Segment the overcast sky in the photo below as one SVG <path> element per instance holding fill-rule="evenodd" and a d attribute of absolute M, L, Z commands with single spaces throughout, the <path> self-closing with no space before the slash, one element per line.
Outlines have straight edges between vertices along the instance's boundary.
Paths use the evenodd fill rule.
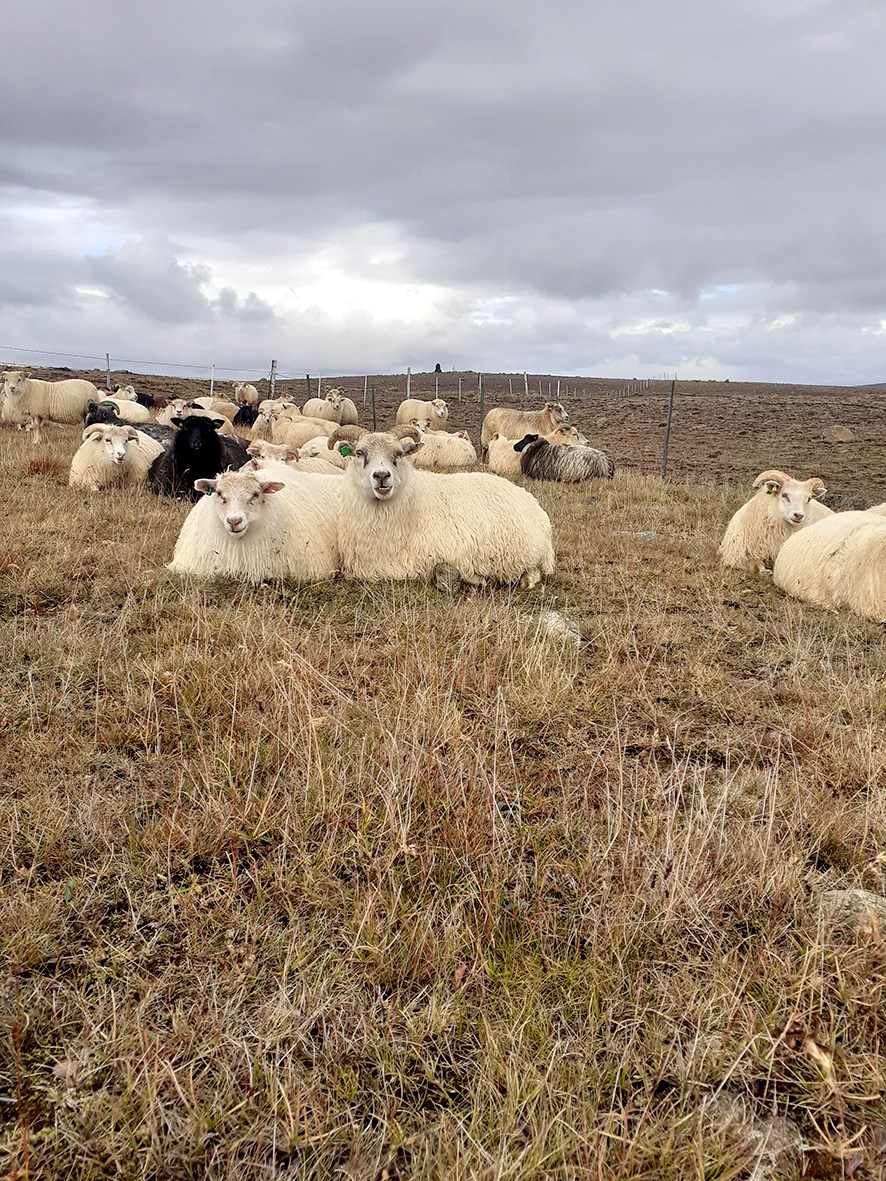
<path fill-rule="evenodd" d="M 171 362 L 241 368 L 261 377 L 274 356 L 282 373 L 342 374 L 443 368 L 595 375 L 713 377 L 848 384 L 886 381 L 886 9 L 881 0 L 620 0 L 386 0 L 145 2 L 19 0 L 5 10 L 0 115 L 0 359 L 37 366 L 53 351 L 151 361 L 141 369 L 174 372 Z"/>

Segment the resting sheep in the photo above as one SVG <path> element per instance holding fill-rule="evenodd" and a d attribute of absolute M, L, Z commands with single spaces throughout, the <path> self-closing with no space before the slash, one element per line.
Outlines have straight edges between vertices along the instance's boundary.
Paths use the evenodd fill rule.
<path fill-rule="evenodd" d="M 297 448 L 317 436 L 332 434 L 338 424 L 320 419 L 307 418 L 289 419 L 284 416 L 279 416 L 272 422 L 271 431 L 271 440 L 276 443 L 280 443 L 293 448 Z"/>
<path fill-rule="evenodd" d="M 100 404 L 107 408 L 113 408 L 119 418 L 123 421 L 138 424 L 153 421 L 153 417 L 150 410 L 145 407 L 136 400 L 118 396 L 110 397 L 105 396 Z"/>
<path fill-rule="evenodd" d="M 426 431 L 419 434 L 422 445 L 413 455 L 413 465 L 417 470 L 448 471 L 471 467 L 477 463 L 477 454 L 466 432 L 449 433 L 441 431 Z"/>
<path fill-rule="evenodd" d="M 198 495 L 194 487 L 194 481 L 199 478 L 215 476 L 230 467 L 240 469 L 250 458 L 238 440 L 219 435 L 216 428 L 220 420 L 193 414 L 173 421 L 178 427 L 170 446 L 153 461 L 147 475 L 147 486 L 159 494 L 196 501 Z"/>
<path fill-rule="evenodd" d="M 506 438 L 499 433 L 495 433 L 488 442 L 486 452 L 488 466 L 492 472 L 502 477 L 513 481 L 518 479 L 522 476 L 521 461 L 521 454 L 516 450 L 514 441 Z"/>
<path fill-rule="evenodd" d="M 340 474 L 345 465 L 344 459 L 336 452 L 327 448 L 327 438 L 319 437 L 296 449 L 259 440 L 252 441 L 246 450 L 253 460 L 249 465 L 251 469 L 259 468 L 269 463 L 282 463 L 298 471 L 331 474 Z"/>
<path fill-rule="evenodd" d="M 494 407 L 487 412 L 484 418 L 481 431 L 481 443 L 484 453 L 492 436 L 497 433 L 509 439 L 520 440 L 530 433 L 548 437 L 560 424 L 569 423 L 569 415 L 561 404 L 556 402 L 547 402 L 540 411 L 527 411 L 498 407 Z"/>
<path fill-rule="evenodd" d="M 196 480 L 196 492 L 212 493 L 199 499 L 184 522 L 168 568 L 177 573 L 207 578 L 222 576 L 241 578 L 253 583 L 274 578 L 313 581 L 335 577 L 339 565 L 336 535 L 341 480 L 288 472 L 279 479 L 272 468 L 265 471 L 238 471 Z"/>
<path fill-rule="evenodd" d="M 435 473 L 416 471 L 410 458 L 423 444 L 411 437 L 400 439 L 389 433 L 365 433 L 354 443 L 352 456 L 342 481 L 342 508 L 339 524 L 339 542 L 343 573 L 354 579 L 424 579 L 439 573 L 438 568 L 454 568 L 461 580 L 478 586 L 488 581 L 532 587 L 554 569 L 554 556 L 550 519 L 532 495 L 490 473 Z"/>
<path fill-rule="evenodd" d="M 84 416 L 84 427 L 98 423 L 112 425 L 121 425 L 122 421 L 110 405 L 97 406 L 94 402 L 90 402 L 87 406 Z M 165 446 L 169 444 L 174 434 L 173 428 L 156 422 L 138 423 L 138 432 L 147 435 Z"/>
<path fill-rule="evenodd" d="M 98 402 L 100 398 L 98 390 L 93 383 L 82 379 L 69 379 L 53 382 L 27 377 L 19 371 L 10 371 L 5 374 L 4 387 L 5 401 L 9 401 L 9 415 L 25 416 L 29 423 L 34 425 L 33 443 L 40 442 L 43 423 L 48 421 L 65 424 L 75 424 L 81 421 L 87 403 L 91 400 Z"/>
<path fill-rule="evenodd" d="M 752 483 L 757 493 L 735 512 L 727 526 L 719 548 L 721 559 L 724 566 L 748 570 L 755 573 L 772 568 L 781 546 L 796 531 L 832 515 L 832 511 L 815 499 L 828 492 L 822 480 L 816 477 L 803 481 L 796 480 L 780 470 L 768 470 L 759 474 Z"/>
<path fill-rule="evenodd" d="M 431 430 L 445 430 L 449 414 L 448 404 L 441 397 L 429 401 L 417 399 L 406 399 L 398 407 L 395 420 L 397 425 L 408 425 L 414 419 L 428 422 Z"/>
<path fill-rule="evenodd" d="M 111 485 L 131 485 L 144 482 L 150 465 L 163 451 L 162 444 L 129 426 L 122 425 L 92 424 L 83 430 L 83 441 L 72 459 L 69 475 L 69 486 L 97 491 Z"/>
<path fill-rule="evenodd" d="M 520 455 L 521 472 L 532 479 L 574 483 L 596 478 L 612 479 L 615 469 L 614 462 L 605 452 L 583 445 L 556 445 L 537 435 L 529 434 L 513 446 Z"/>
<path fill-rule="evenodd" d="M 831 515 L 788 538 L 781 547 L 774 564 L 773 579 L 776 585 L 788 594 L 821 607 L 835 609 L 844 607 L 871 620 L 886 623 L 886 519 L 882 514 L 862 511 L 847 511 Z"/>

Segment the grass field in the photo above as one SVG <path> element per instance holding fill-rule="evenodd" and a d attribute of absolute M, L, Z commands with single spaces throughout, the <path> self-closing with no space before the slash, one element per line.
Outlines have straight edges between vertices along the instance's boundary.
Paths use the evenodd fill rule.
<path fill-rule="evenodd" d="M 611 484 L 533 488 L 553 519 L 559 568 L 545 588 L 524 595 L 501 590 L 451 597 L 423 585 L 199 586 L 182 584 L 164 569 L 187 507 L 139 491 L 85 496 L 65 486 L 77 431 L 58 427 L 39 448 L 13 430 L 0 432 L 2 680 L 0 684 L 0 1175 L 18 1178 L 272 1178 L 599 1179 L 880 1178 L 886 1168 L 886 1110 L 879 1007 L 884 988 L 884 934 L 875 921 L 838 931 L 822 920 L 821 897 L 833 889 L 885 890 L 886 657 L 881 626 L 788 602 L 767 580 L 719 568 L 715 546 L 747 487 L 673 484 L 623 469 Z M 549 609 L 579 626 L 579 646 L 545 626 Z M 772 1164 L 775 1135 L 789 1125 L 803 1141 Z"/>

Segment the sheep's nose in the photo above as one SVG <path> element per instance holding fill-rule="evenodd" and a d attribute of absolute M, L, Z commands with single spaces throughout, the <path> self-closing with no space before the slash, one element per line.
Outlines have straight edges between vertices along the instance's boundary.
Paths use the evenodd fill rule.
<path fill-rule="evenodd" d="M 794 512 L 791 514 L 791 518 L 795 523 L 799 523 L 803 521 L 805 514 L 802 512 Z"/>
<path fill-rule="evenodd" d="M 373 480 L 377 485 L 382 486 L 388 484 L 391 479 L 391 473 L 388 471 L 375 471 L 373 474 Z"/>

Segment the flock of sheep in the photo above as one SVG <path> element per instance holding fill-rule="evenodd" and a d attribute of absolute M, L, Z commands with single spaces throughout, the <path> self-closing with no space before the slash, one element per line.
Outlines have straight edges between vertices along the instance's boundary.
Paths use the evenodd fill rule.
<path fill-rule="evenodd" d="M 587 442 L 559 403 L 548 402 L 538 411 L 491 408 L 482 422 L 481 447 L 488 471 L 475 471 L 479 458 L 467 433 L 447 431 L 449 411 L 444 400 L 401 402 L 391 430 L 372 433 L 360 425 L 356 404 L 335 387 L 299 406 L 284 400 L 261 400 L 254 385 L 234 383 L 234 400 L 203 398 L 157 405 L 127 386 L 106 397 L 86 380 L 43 381 L 12 371 L 1 374 L 0 420 L 30 429 L 36 443 L 46 422 L 83 423 L 82 443 L 71 460 L 69 484 L 87 490 L 143 483 L 158 494 L 187 498 L 194 503 L 176 542 L 170 570 L 203 577 L 226 575 L 257 582 L 274 577 L 313 582 L 340 574 L 353 579 L 425 579 L 481 585 L 492 582 L 531 588 L 554 570 L 551 521 L 532 493 L 512 482 L 522 477 L 568 483 L 614 476 L 613 460 Z M 776 585 L 791 595 L 823 607 L 845 607 L 874 620 L 886 621 L 886 504 L 861 512 L 834 512 L 819 502 L 826 489 L 818 477 L 801 482 L 778 470 L 765 470 L 754 480 L 755 493 L 729 521 L 719 550 L 723 565 L 772 574 Z"/>

